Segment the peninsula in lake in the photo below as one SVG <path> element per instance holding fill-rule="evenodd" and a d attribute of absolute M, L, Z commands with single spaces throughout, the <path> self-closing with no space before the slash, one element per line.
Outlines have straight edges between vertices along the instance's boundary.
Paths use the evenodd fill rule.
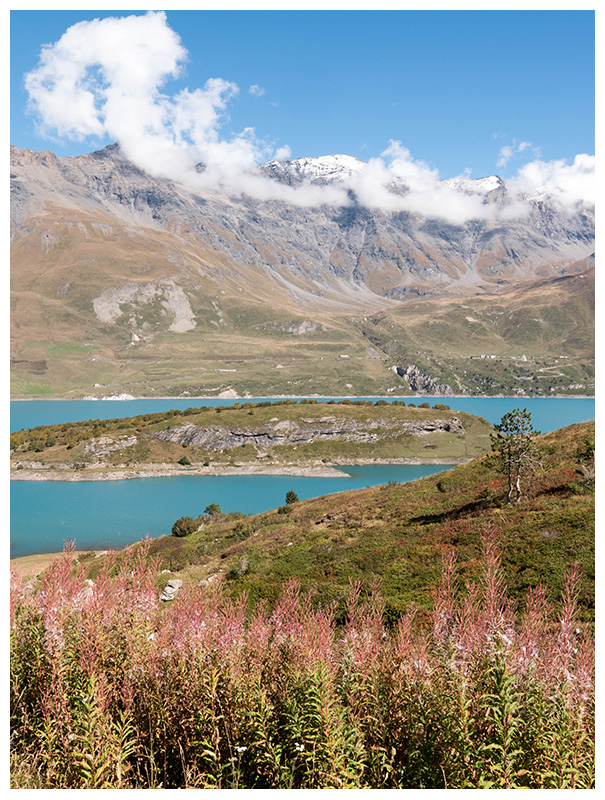
<path fill-rule="evenodd" d="M 345 475 L 334 470 L 336 466 L 374 463 L 415 464 L 454 464 L 463 463 L 489 450 L 492 426 L 482 418 L 463 412 L 452 411 L 447 404 L 414 403 L 359 400 L 332 401 L 319 403 L 315 400 L 285 400 L 212 407 L 198 407 L 123 418 L 51 425 L 16 432 L 11 435 L 11 478 L 23 480 L 111 480 L 127 478 L 196 474 L 268 474 L 324 476 Z"/>

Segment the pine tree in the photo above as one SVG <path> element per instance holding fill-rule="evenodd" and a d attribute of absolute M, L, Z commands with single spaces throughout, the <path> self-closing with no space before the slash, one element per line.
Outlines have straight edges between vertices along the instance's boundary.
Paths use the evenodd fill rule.
<path fill-rule="evenodd" d="M 538 453 L 534 440 L 541 433 L 534 429 L 531 423 L 531 414 L 525 409 L 515 409 L 503 416 L 500 423 L 494 426 L 497 433 L 492 436 L 492 449 L 495 453 L 501 471 L 507 476 L 508 481 L 507 504 L 512 503 L 513 489 L 515 493 L 515 502 L 519 502 L 522 494 L 521 487 L 521 479 L 524 474 L 533 472 L 540 464 Z"/>

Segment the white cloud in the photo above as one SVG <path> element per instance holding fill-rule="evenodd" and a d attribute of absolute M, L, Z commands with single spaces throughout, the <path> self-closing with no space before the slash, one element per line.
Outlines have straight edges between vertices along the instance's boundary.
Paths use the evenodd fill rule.
<path fill-rule="evenodd" d="M 287 160 L 291 158 L 291 151 L 289 146 L 285 145 L 277 149 L 274 156 L 276 160 Z"/>
<path fill-rule="evenodd" d="M 59 136 L 80 140 L 88 136 L 103 136 L 114 125 L 117 115 L 124 110 L 125 101 L 136 101 L 137 110 L 145 109 L 145 124 L 150 124 L 155 131 L 162 126 L 162 100 L 158 88 L 170 77 L 176 77 L 187 54 L 178 37 L 168 26 L 163 13 L 82 22 L 70 27 L 57 43 L 43 47 L 38 67 L 26 76 L 25 85 L 30 97 L 30 103 L 40 114 L 43 130 L 55 130 Z"/>
<path fill-rule="evenodd" d="M 401 142 L 391 140 L 384 152 L 340 185 L 319 186 L 307 183 L 292 187 L 264 177 L 255 167 L 271 159 L 286 160 L 292 155 L 286 144 L 278 148 L 258 140 L 252 127 L 227 137 L 223 133 L 229 103 L 240 94 L 238 86 L 220 78 L 209 78 L 202 88 L 186 89 L 171 94 L 166 90 L 169 80 L 179 76 L 188 55 L 178 36 L 168 25 L 164 11 L 144 14 L 82 22 L 70 27 L 57 43 L 43 47 L 38 66 L 25 77 L 30 110 L 38 116 L 42 133 L 79 140 L 108 137 L 119 143 L 125 156 L 152 175 L 174 179 L 200 190 L 207 188 L 237 196 L 246 193 L 262 200 L 282 200 L 301 205 L 350 205 L 352 190 L 361 204 L 386 211 L 405 211 L 462 225 L 471 219 L 504 218 L 527 213 L 526 197 L 546 192 L 554 194 L 563 208 L 572 209 L 579 201 L 594 202 L 594 156 L 578 155 L 574 163 L 533 161 L 522 166 L 517 177 L 507 182 L 513 190 L 506 205 L 485 202 L 486 191 L 463 175 L 457 180 L 442 182 L 437 169 L 414 157 Z M 514 142 L 500 149 L 498 164 L 505 167 L 511 159 L 530 153 L 539 159 L 539 152 L 529 141 Z M 252 96 L 263 96 L 265 90 L 256 83 L 247 89 Z M 207 168 L 200 174 L 193 167 L 202 161 Z"/>
<path fill-rule="evenodd" d="M 510 146 L 503 146 L 500 151 L 496 165 L 497 167 L 502 168 L 506 166 L 512 157 L 514 153 L 514 149 Z"/>
<path fill-rule="evenodd" d="M 465 223 L 470 219 L 485 219 L 494 214 L 494 208 L 485 204 L 483 194 L 463 191 L 455 184 L 441 181 L 438 171 L 422 161 L 413 159 L 408 149 L 399 142 L 392 140 L 379 159 L 371 159 L 366 167 L 350 182 L 362 205 L 393 212 L 404 211 L 432 218 L 439 218 L 456 225 Z"/>
<path fill-rule="evenodd" d="M 537 160 L 523 166 L 516 177 L 509 181 L 512 188 L 533 198 L 546 194 L 556 199 L 561 207 L 568 209 L 574 209 L 579 204 L 594 205 L 596 198 L 595 157 L 587 154 L 580 154 L 575 156 L 573 163 L 569 164 L 563 160 L 558 160 L 547 162 Z"/>
<path fill-rule="evenodd" d="M 180 177 L 199 160 L 229 172 L 252 167 L 266 150 L 255 138 L 251 128 L 229 139 L 221 138 L 220 133 L 227 104 L 240 91 L 236 85 L 219 78 L 209 79 L 203 88 L 185 89 L 172 96 L 163 93 L 162 89 L 169 79 L 179 76 L 187 55 L 178 35 L 167 25 L 165 12 L 150 12 L 144 15 L 81 22 L 68 29 L 58 42 L 43 49 L 38 67 L 26 76 L 25 85 L 30 97 L 30 108 L 40 116 L 42 133 L 55 132 L 60 136 L 80 140 L 92 135 L 98 138 L 108 136 L 118 141 L 125 155 L 153 174 Z"/>
<path fill-rule="evenodd" d="M 540 158 L 540 149 L 533 146 L 531 142 L 523 141 L 517 143 L 517 141 L 513 139 L 513 144 L 504 146 L 500 149 L 496 163 L 497 168 L 504 168 L 508 165 L 509 161 L 527 150 L 531 150 L 535 159 Z"/>

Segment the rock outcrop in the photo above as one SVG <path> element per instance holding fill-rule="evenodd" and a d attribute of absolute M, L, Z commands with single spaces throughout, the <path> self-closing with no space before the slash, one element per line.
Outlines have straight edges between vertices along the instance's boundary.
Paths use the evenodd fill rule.
<path fill-rule="evenodd" d="M 267 423 L 262 429 L 249 427 L 230 428 L 218 425 L 200 426 L 189 424 L 177 425 L 167 430 L 146 434 L 152 437 L 185 445 L 200 446 L 207 450 L 215 451 L 251 444 L 260 448 L 268 448 L 279 445 L 295 445 L 308 444 L 314 441 L 346 440 L 352 442 L 375 442 L 388 437 L 395 437 L 407 433 L 418 436 L 439 431 L 465 436 L 465 430 L 459 419 L 454 416 L 444 419 L 430 419 L 400 422 L 367 420 L 362 422 L 326 416 L 318 420 L 302 420 L 302 425 L 288 420 Z"/>
<path fill-rule="evenodd" d="M 183 581 L 179 579 L 170 579 L 167 583 L 162 592 L 160 596 L 160 600 L 165 601 L 170 601 L 175 599 L 179 591 L 183 584 Z"/>
<path fill-rule="evenodd" d="M 411 364 L 406 367 L 397 366 L 396 371 L 398 375 L 406 380 L 411 390 L 422 394 L 444 396 L 452 396 L 453 392 L 451 388 L 448 384 L 441 384 L 430 376 L 422 372 L 417 366 Z"/>

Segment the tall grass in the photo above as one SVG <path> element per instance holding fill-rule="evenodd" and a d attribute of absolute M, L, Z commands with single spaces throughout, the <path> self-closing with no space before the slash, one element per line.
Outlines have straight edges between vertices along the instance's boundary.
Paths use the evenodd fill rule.
<path fill-rule="evenodd" d="M 158 565 L 147 555 L 148 544 L 109 556 L 93 583 L 67 552 L 46 571 L 41 587 L 26 586 L 15 574 L 11 602 L 11 661 L 12 785 L 16 788 L 362 788 L 588 788 L 594 786 L 594 667 L 592 638 L 580 630 L 575 618 L 580 575 L 575 565 L 568 570 L 562 599 L 556 609 L 541 586 L 528 594 L 523 608 L 514 608 L 507 598 L 495 536 L 489 532 L 483 539 L 483 577 L 479 584 L 459 585 L 454 555 L 445 553 L 442 578 L 430 622 L 410 608 L 393 629 L 385 626 L 379 585 L 351 584 L 346 624 L 337 627 L 328 608 L 314 608 L 294 580 L 287 583 L 273 608 L 260 604 L 250 612 L 246 596 L 234 601 L 214 587 L 183 589 L 175 601 L 161 605 L 156 580 Z"/>

